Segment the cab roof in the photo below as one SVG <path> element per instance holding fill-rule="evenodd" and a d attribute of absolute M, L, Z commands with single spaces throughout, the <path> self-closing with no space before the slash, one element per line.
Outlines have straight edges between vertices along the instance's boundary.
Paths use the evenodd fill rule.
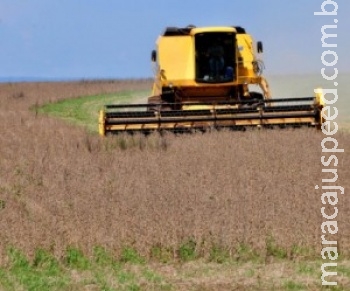
<path fill-rule="evenodd" d="M 229 32 L 233 33 L 242 34 L 246 33 L 244 28 L 243 28 L 239 26 L 220 26 L 202 27 L 198 27 L 191 25 L 188 26 L 183 28 L 177 27 L 167 27 L 162 35 L 165 36 L 175 36 L 194 35 L 199 33 L 212 32 Z"/>

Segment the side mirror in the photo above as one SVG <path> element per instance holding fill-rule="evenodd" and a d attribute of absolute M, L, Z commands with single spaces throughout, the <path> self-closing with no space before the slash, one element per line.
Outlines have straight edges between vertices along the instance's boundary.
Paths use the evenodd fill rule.
<path fill-rule="evenodd" d="M 257 44 L 257 52 L 259 53 L 263 53 L 263 43 L 260 41 L 258 41 Z"/>
<path fill-rule="evenodd" d="M 157 58 L 157 55 L 156 50 L 152 50 L 151 55 L 151 60 L 152 62 L 156 62 Z"/>

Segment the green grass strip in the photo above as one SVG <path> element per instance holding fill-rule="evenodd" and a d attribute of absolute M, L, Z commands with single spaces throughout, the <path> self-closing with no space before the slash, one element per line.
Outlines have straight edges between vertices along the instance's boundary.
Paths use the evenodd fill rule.
<path fill-rule="evenodd" d="M 126 91 L 117 93 L 86 96 L 76 98 L 66 99 L 53 103 L 49 103 L 37 108 L 37 112 L 46 114 L 63 119 L 73 124 L 84 126 L 91 132 L 98 132 L 98 115 L 100 110 L 107 104 L 127 104 L 132 103 L 142 98 L 147 98 L 150 94 L 149 90 L 143 91 Z"/>

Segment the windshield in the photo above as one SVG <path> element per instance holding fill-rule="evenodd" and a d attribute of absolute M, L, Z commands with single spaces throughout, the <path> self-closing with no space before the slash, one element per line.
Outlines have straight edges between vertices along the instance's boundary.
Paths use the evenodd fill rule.
<path fill-rule="evenodd" d="M 235 35 L 234 33 L 210 32 L 212 33 L 200 33 L 195 36 L 196 69 L 196 82 L 208 82 L 213 83 L 232 82 L 235 78 L 235 56 L 236 52 L 235 45 Z"/>

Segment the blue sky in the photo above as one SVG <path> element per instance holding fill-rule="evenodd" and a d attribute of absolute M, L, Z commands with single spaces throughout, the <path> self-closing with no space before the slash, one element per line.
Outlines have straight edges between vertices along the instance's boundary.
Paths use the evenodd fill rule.
<path fill-rule="evenodd" d="M 239 25 L 245 27 L 254 38 L 264 41 L 266 72 L 270 74 L 318 73 L 323 66 L 320 57 L 324 49 L 321 44 L 321 25 L 334 24 L 332 16 L 314 16 L 313 12 L 321 10 L 322 0 L 248 0 L 244 1 L 224 0 L 207 1 L 199 0 L 156 0 L 131 0 L 127 1 L 85 0 L 0 0 L 0 78 L 19 77 L 52 79 L 126 78 L 151 77 L 150 51 L 154 48 L 154 42 L 166 26 L 185 26 L 189 24 L 200 26 L 223 25 Z M 350 16 L 350 0 L 338 0 L 338 38 L 331 40 L 339 45 L 336 51 L 339 57 L 338 69 L 342 72 L 350 72 L 350 58 L 348 52 L 350 48 Z"/>

